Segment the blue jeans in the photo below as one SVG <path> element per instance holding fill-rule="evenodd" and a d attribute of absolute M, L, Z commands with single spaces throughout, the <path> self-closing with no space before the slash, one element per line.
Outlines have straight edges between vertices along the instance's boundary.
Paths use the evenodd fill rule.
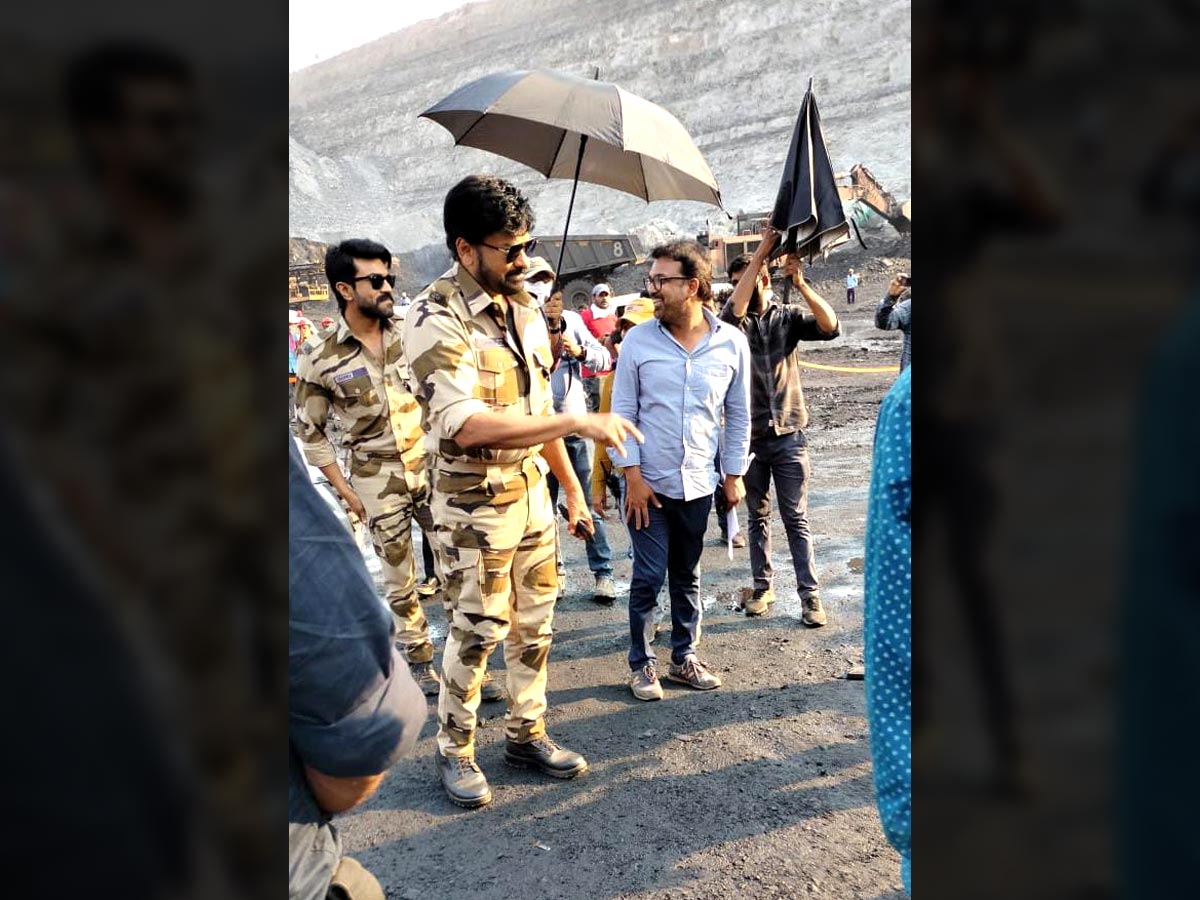
<path fill-rule="evenodd" d="M 594 536 L 586 541 L 586 550 L 590 569 L 595 577 L 612 576 L 611 551 L 608 541 L 604 522 L 593 514 Z M 563 438 L 574 471 L 584 492 L 585 497 L 589 496 L 591 481 L 591 467 L 586 440 L 574 435 Z M 548 482 L 552 503 L 556 508 L 558 503 L 559 484 L 556 478 L 551 474 Z"/>
<path fill-rule="evenodd" d="M 773 589 L 773 576 L 770 522 L 773 508 L 778 510 L 787 538 L 796 578 L 798 594 L 803 598 L 819 593 L 812 539 L 807 514 L 808 488 L 810 469 L 806 440 L 802 432 L 764 437 L 751 441 L 754 458 L 744 477 L 748 515 L 748 540 L 754 589 L 759 590 Z M 772 505 L 770 495 L 772 476 L 776 491 L 776 503 Z"/>
<path fill-rule="evenodd" d="M 688 501 L 658 495 L 662 508 L 649 507 L 650 524 L 640 530 L 631 529 L 634 556 L 629 605 L 631 645 L 628 659 L 631 670 L 638 670 L 656 659 L 651 643 L 656 627 L 654 613 L 664 578 L 668 578 L 672 625 L 671 642 L 671 661 L 678 665 L 694 654 L 699 635 L 702 613 L 699 585 L 701 552 L 712 503 L 711 495 Z"/>

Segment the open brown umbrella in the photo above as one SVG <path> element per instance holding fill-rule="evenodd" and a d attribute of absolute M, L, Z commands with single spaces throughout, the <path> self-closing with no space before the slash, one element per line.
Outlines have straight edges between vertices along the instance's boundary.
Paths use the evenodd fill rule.
<path fill-rule="evenodd" d="M 722 207 L 719 189 L 708 165 L 681 123 L 666 110 L 613 84 L 549 69 L 497 72 L 463 86 L 419 115 L 441 124 L 454 136 L 455 144 L 486 150 L 532 167 L 549 178 L 574 179 L 557 269 L 560 270 L 578 181 L 611 187 L 646 200 L 694 200 Z"/>

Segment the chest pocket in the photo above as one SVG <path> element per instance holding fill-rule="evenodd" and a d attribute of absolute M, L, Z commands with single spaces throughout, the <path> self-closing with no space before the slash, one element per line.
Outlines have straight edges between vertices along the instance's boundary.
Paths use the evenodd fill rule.
<path fill-rule="evenodd" d="M 345 407 L 349 410 L 381 406 L 378 392 L 370 376 L 365 374 L 336 384 L 336 393 L 343 399 Z"/>
<path fill-rule="evenodd" d="M 713 401 L 723 401 L 733 377 L 733 368 L 727 364 L 715 363 L 708 363 L 695 366 L 695 378 L 700 382 L 694 387 L 698 395 L 706 395 Z"/>
<path fill-rule="evenodd" d="M 481 398 L 492 408 L 497 409 L 511 407 L 521 400 L 521 380 L 518 363 L 513 353 L 505 348 L 478 349 L 477 354 Z"/>

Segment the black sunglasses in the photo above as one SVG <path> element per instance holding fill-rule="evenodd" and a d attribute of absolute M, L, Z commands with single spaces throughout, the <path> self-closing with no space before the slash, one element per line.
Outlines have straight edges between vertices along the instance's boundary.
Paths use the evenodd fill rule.
<path fill-rule="evenodd" d="M 538 239 L 531 239 L 522 243 L 510 245 L 508 248 L 499 247 L 480 241 L 481 245 L 505 254 L 507 263 L 514 263 L 519 255 L 523 250 L 527 256 L 532 254 L 538 243 Z"/>
<path fill-rule="evenodd" d="M 356 277 L 351 281 L 356 282 L 363 280 L 368 280 L 372 289 L 379 290 L 382 288 L 385 281 L 389 286 L 394 287 L 396 282 L 396 276 L 391 274 L 386 275 L 381 275 L 377 273 Z"/>

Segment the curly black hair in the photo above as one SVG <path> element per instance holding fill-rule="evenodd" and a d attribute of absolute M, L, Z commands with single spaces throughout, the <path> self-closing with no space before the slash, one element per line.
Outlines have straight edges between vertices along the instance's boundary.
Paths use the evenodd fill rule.
<path fill-rule="evenodd" d="M 528 201 L 515 186 L 499 177 L 487 175 L 479 176 L 473 175 L 463 179 L 448 192 L 444 206 L 444 225 L 447 246 L 453 258 L 458 259 L 456 241 L 459 236 L 471 244 L 478 245 L 490 234 L 504 232 L 515 235 L 532 230 L 535 223 L 534 215 Z"/>

